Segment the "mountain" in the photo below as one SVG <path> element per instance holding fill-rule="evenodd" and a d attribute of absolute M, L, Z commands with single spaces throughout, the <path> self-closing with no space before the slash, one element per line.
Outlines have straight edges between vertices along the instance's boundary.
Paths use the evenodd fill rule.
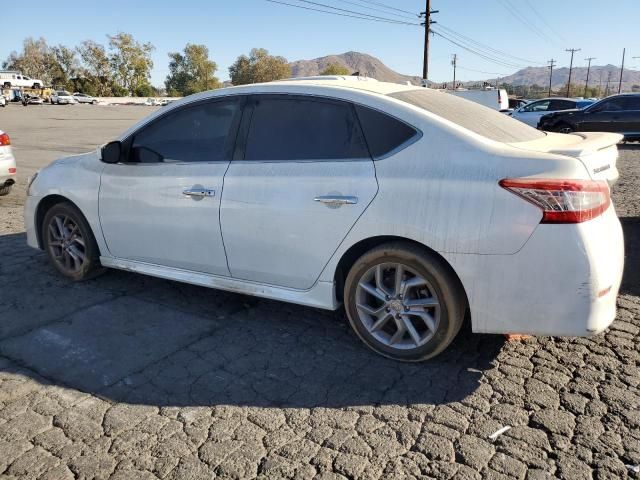
<path fill-rule="evenodd" d="M 362 75 L 384 81 L 404 84 L 408 81 L 415 85 L 421 85 L 421 77 L 401 74 L 389 68 L 380 60 L 368 54 L 352 51 L 337 55 L 331 55 L 309 60 L 299 60 L 291 63 L 292 75 L 298 77 L 319 75 L 328 65 L 335 63 L 345 66 L 352 72 L 358 72 Z M 547 86 L 549 81 L 549 71 L 547 67 L 527 67 L 508 76 L 498 78 L 499 82 L 520 86 Z M 602 80 L 602 89 L 606 88 L 608 78 L 610 82 L 610 89 L 616 93 L 620 76 L 620 68 L 613 65 L 591 67 L 589 82 L 590 86 L 598 86 Z M 622 91 L 640 90 L 640 87 L 632 88 L 640 85 L 640 71 L 625 68 L 622 85 Z M 557 89 L 565 85 L 568 79 L 569 69 L 565 67 L 554 68 L 552 82 L 553 88 Z M 587 67 L 574 67 L 572 71 L 572 84 L 580 85 L 585 83 Z M 496 78 L 465 82 L 465 86 L 488 81 L 494 85 Z M 439 86 L 441 82 L 433 82 Z"/>
<path fill-rule="evenodd" d="M 416 85 L 421 85 L 421 78 L 416 76 L 410 76 L 401 74 L 389 68 L 380 60 L 370 55 L 352 51 L 337 55 L 331 55 L 310 60 L 301 60 L 295 61 L 290 64 L 293 77 L 302 77 L 319 75 L 328 65 L 336 63 L 345 66 L 352 72 L 359 72 L 361 76 L 371 77 L 381 81 L 397 83 L 405 83 L 408 81 Z"/>
<path fill-rule="evenodd" d="M 547 86 L 549 82 L 549 69 L 546 67 L 529 67 L 518 71 L 511 75 L 499 78 L 500 83 L 505 83 L 517 86 L 531 86 L 535 84 L 542 86 Z M 589 75 L 589 82 L 590 86 L 597 86 L 601 84 L 603 89 L 605 89 L 609 78 L 611 89 L 615 89 L 616 93 L 620 77 L 620 68 L 613 65 L 608 65 L 604 66 L 592 66 Z M 634 85 L 640 85 L 640 71 L 625 68 L 623 75 L 622 91 L 631 91 Z M 569 68 L 563 67 L 553 69 L 552 85 L 554 89 L 562 87 L 567 84 L 569 73 Z M 578 85 L 584 85 L 586 81 L 587 67 L 574 67 L 572 71 L 571 83 Z M 495 79 L 490 79 L 491 83 L 495 83 Z"/>

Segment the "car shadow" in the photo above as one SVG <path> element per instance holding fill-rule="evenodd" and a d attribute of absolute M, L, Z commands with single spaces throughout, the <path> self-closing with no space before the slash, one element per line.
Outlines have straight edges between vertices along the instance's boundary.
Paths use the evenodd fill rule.
<path fill-rule="evenodd" d="M 234 405 L 290 407 L 337 407 L 386 404 L 439 404 L 463 400 L 477 389 L 484 370 L 488 370 L 505 342 L 502 336 L 472 334 L 466 325 L 451 346 L 441 355 L 425 363 L 407 364 L 392 361 L 367 350 L 351 331 L 342 311 L 332 312 L 223 292 L 114 270 L 89 282 L 73 283 L 56 274 L 43 253 L 27 248 L 24 234 L 0 236 L 0 283 L 4 288 L 0 300 L 0 373 L 20 372 L 40 382 L 72 388 L 115 401 L 158 406 L 197 406 Z"/>
<path fill-rule="evenodd" d="M 624 233 L 625 249 L 625 266 L 623 278 L 620 290 L 621 293 L 631 295 L 640 296 L 640 217 L 622 217 L 620 219 Z"/>

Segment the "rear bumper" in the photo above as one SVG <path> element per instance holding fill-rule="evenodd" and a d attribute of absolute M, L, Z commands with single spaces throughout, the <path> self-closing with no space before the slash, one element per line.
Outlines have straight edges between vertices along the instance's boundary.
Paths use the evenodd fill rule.
<path fill-rule="evenodd" d="M 11 185 L 15 183 L 17 175 L 16 170 L 16 164 L 15 160 L 12 155 L 7 155 L 5 158 L 0 152 L 0 187 Z"/>
<path fill-rule="evenodd" d="M 616 299 L 621 282 L 624 265 L 624 247 L 622 229 L 613 206 L 605 214 L 588 222 L 572 225 L 539 225 L 523 248 L 515 255 L 473 255 L 453 257 L 449 260 L 458 273 L 467 292 L 474 331 L 485 333 L 512 333 L 560 336 L 588 336 L 602 332 L 613 322 L 616 312 Z"/>

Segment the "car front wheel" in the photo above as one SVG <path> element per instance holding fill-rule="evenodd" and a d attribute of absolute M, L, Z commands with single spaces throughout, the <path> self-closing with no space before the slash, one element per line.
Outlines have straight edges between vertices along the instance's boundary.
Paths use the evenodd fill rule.
<path fill-rule="evenodd" d="M 564 124 L 560 124 L 556 129 L 556 132 L 560 133 L 569 134 L 574 132 L 575 131 L 574 128 L 567 124 L 563 123 Z"/>
<path fill-rule="evenodd" d="M 444 350 L 456 336 L 463 322 L 466 309 L 466 298 L 458 279 L 447 264 L 439 257 L 413 244 L 398 242 L 379 246 L 365 254 L 352 266 L 345 283 L 345 306 L 351 326 L 364 343 L 378 353 L 398 361 L 421 361 L 435 356 Z"/>
<path fill-rule="evenodd" d="M 64 202 L 55 205 L 46 212 L 42 225 L 42 237 L 44 248 L 50 260 L 59 272 L 76 282 L 92 278 L 104 271 L 99 262 L 99 250 L 90 227 L 81 212 L 72 204 Z"/>

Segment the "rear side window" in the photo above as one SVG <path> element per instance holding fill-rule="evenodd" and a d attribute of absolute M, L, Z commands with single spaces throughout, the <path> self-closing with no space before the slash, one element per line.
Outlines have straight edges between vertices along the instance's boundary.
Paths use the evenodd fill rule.
<path fill-rule="evenodd" d="M 286 96 L 279 98 L 275 96 L 255 96 L 254 101 L 254 108 L 248 132 L 245 155 L 246 160 L 330 160 L 370 158 L 351 103 L 346 102 L 302 97 Z"/>
<path fill-rule="evenodd" d="M 407 144 L 418 135 L 416 129 L 397 119 L 379 111 L 366 107 L 358 105 L 355 108 L 360 121 L 367 144 L 374 159 L 379 159 L 389 154 Z"/>
<path fill-rule="evenodd" d="M 576 108 L 576 103 L 575 101 L 567 100 L 552 100 L 550 103 L 549 110 L 552 111 L 558 111 Z"/>
<path fill-rule="evenodd" d="M 407 90 L 390 94 L 389 96 L 405 102 L 420 108 L 491 140 L 507 143 L 524 142 L 539 139 L 546 135 L 542 132 L 498 111 L 448 93 L 425 88 Z"/>
<path fill-rule="evenodd" d="M 640 110 L 640 95 L 636 95 L 638 96 L 629 96 L 625 97 L 625 110 Z"/>
<path fill-rule="evenodd" d="M 230 160 L 232 155 L 233 141 L 231 133 L 239 113 L 239 103 L 237 99 L 202 103 L 197 105 L 184 107 L 161 117 L 135 135 L 132 146 L 133 152 L 133 161 L 144 161 L 145 155 L 136 155 L 136 151 L 143 152 L 146 148 L 160 155 L 164 161 L 187 162 L 198 162 Z"/>

